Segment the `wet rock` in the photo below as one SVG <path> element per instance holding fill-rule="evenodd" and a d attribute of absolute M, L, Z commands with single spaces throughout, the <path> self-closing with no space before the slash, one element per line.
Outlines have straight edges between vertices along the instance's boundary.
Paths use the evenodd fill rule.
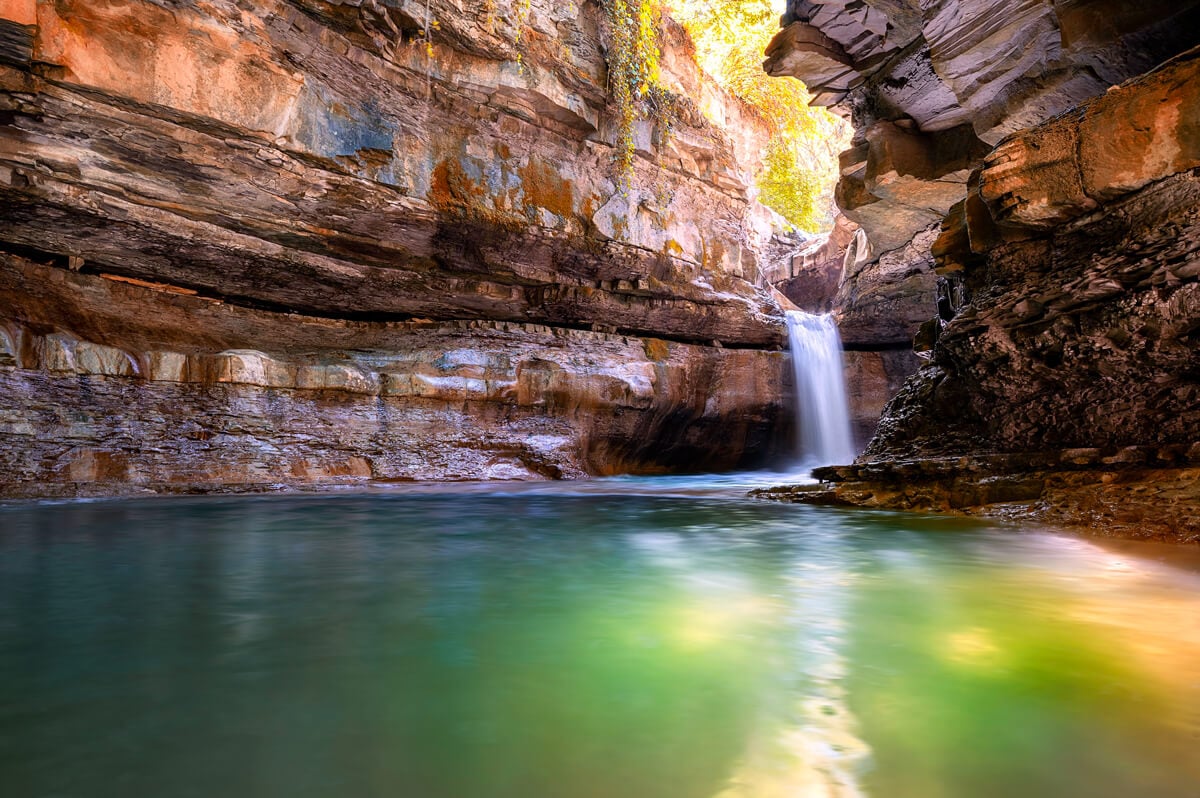
<path fill-rule="evenodd" d="M 914 351 L 904 348 L 887 350 L 871 351 L 851 350 L 844 353 L 845 371 L 851 423 L 856 450 L 861 451 L 874 435 L 883 412 L 887 404 L 898 392 L 908 378 L 918 370 L 921 362 Z"/>
<path fill-rule="evenodd" d="M 858 128 L 854 149 L 844 155 L 838 197 L 867 239 L 854 245 L 838 300 L 848 339 L 865 348 L 899 337 L 895 322 L 906 317 L 906 281 L 935 273 L 933 300 L 911 315 L 926 364 L 892 398 L 859 465 L 818 471 L 826 487 L 802 500 L 898 508 L 978 513 L 1087 527 L 1114 534 L 1197 540 L 1195 462 L 1188 459 L 1200 429 L 1200 378 L 1195 365 L 1200 236 L 1196 86 L 1199 3 L 1008 3 L 943 0 L 914 6 L 889 0 L 823 3 L 792 0 L 787 19 L 815 25 L 832 10 L 871 7 L 888 16 L 887 30 L 851 59 L 860 81 L 841 95 Z M 969 146 L 939 152 L 930 142 L 965 125 Z M 936 209 L 940 225 L 922 224 L 920 208 Z"/>
<path fill-rule="evenodd" d="M 754 495 L 767 499 L 834 506 L 853 506 L 964 514 L 1068 528 L 1109 536 L 1177 542 L 1200 542 L 1200 522 L 1193 511 L 1200 501 L 1200 462 L 1193 456 L 1175 454 L 1169 461 L 1151 463 L 1153 448 L 1129 447 L 1100 462 L 1096 452 L 1051 451 L 899 461 L 872 461 L 853 466 L 818 469 L 813 474 L 823 481 L 821 485 L 784 486 L 756 491 Z"/>

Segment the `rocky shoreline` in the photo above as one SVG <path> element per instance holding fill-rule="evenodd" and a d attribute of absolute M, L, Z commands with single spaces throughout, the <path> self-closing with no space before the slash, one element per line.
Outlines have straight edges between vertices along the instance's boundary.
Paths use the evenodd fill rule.
<path fill-rule="evenodd" d="M 1070 449 L 1058 451 L 949 457 L 902 461 L 867 461 L 853 465 L 819 468 L 812 473 L 821 484 L 782 486 L 753 491 L 751 495 L 763 499 L 819 505 L 943 513 L 1037 523 L 1111 537 L 1200 544 L 1200 519 L 1193 510 L 1200 505 L 1200 444 L 1186 446 Z"/>

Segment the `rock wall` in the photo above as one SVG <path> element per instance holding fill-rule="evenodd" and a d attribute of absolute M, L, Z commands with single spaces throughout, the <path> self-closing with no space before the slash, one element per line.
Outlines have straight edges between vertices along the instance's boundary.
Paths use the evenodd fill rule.
<path fill-rule="evenodd" d="M 0 307 L 24 320 L 0 325 L 0 379 L 6 400 L 0 412 L 0 466 L 6 493 L 20 495 L 209 490 L 352 481 L 475 478 L 536 479 L 636 471 L 716 467 L 773 452 L 780 426 L 784 353 L 728 349 L 512 322 L 373 322 L 334 320 L 252 309 L 115 278 L 79 274 L 9 256 L 0 267 Z M 61 331 L 63 318 L 75 320 L 73 334 Z"/>
<path fill-rule="evenodd" d="M 605 18 L 598 3 L 496 3 L 470 13 L 451 0 L 269 0 L 249 6 L 227 0 L 8 0 L 0 4 L 0 240 L 4 274 L 0 482 L 7 493 L 112 491 L 123 486 L 238 486 L 370 477 L 378 479 L 573 475 L 760 463 L 786 435 L 779 310 L 758 273 L 771 244 L 769 217 L 747 190 L 766 131 L 758 117 L 710 83 L 685 56 L 686 38 L 677 25 L 664 25 L 664 84 L 699 101 L 678 100 L 674 129 L 639 120 L 629 191 L 612 168 L 618 129 L 606 99 Z"/>
<path fill-rule="evenodd" d="M 1049 119 L 1195 45 L 1200 24 L 1200 4 L 1194 0 L 1150 0 L 1138 4 L 1098 0 L 790 0 L 783 29 L 769 47 L 765 67 L 770 74 L 796 76 L 807 83 L 818 104 L 833 106 L 852 117 L 856 132 L 853 147 L 842 156 L 842 174 L 837 196 L 841 211 L 864 229 L 870 259 L 903 249 L 919 235 L 935 230 L 949 209 L 966 195 L 968 176 L 995 144 L 1007 135 Z"/>
<path fill-rule="evenodd" d="M 887 407 L 877 434 L 858 464 L 821 471 L 829 489 L 806 494 L 786 491 L 776 497 L 794 500 L 982 513 L 1091 527 L 1108 534 L 1199 541 L 1197 470 L 1200 459 L 1200 127 L 1200 47 L 1048 121 L 1004 138 L 968 180 L 967 196 L 948 213 L 930 250 L 945 288 L 939 299 L 939 315 L 921 333 L 929 361 Z"/>
<path fill-rule="evenodd" d="M 928 367 L 898 397 L 867 454 L 871 456 L 1055 450 L 1066 448 L 1189 445 L 1200 438 L 1200 362 L 1196 355 L 1200 324 L 1200 174 L 1200 91 L 1200 50 L 1195 50 L 1052 121 L 1009 137 L 990 154 L 972 183 L 971 195 L 947 219 L 935 248 L 939 271 L 958 286 L 948 322 L 936 340 Z"/>
<path fill-rule="evenodd" d="M 861 229 L 849 248 L 838 297 L 848 341 L 896 341 L 911 334 L 925 363 L 886 407 L 877 433 L 857 464 L 823 470 L 826 490 L 779 493 L 792 500 L 986 513 L 1081 525 L 1126 535 L 1197 540 L 1195 469 L 1200 460 L 1200 378 L 1196 356 L 1200 322 L 1200 106 L 1195 88 L 1200 66 L 1200 6 L 1197 2 L 1116 3 L 1105 0 L 853 0 L 793 0 L 764 66 L 774 74 L 791 74 L 810 82 L 819 103 L 838 104 L 857 127 L 853 148 L 843 155 L 838 205 Z"/>
<path fill-rule="evenodd" d="M 764 67 L 773 75 L 794 75 L 807 83 L 818 104 L 829 105 L 849 116 L 856 127 L 853 145 L 842 157 L 837 199 L 841 212 L 862 230 L 851 246 L 836 305 L 848 345 L 866 348 L 899 348 L 911 341 L 921 324 L 933 316 L 940 292 L 930 250 L 944 216 L 967 196 L 970 176 L 1000 139 L 1060 114 L 1200 42 L 1200 2 L 1157 0 L 1134 4 L 1104 0 L 818 0 L 791 0 L 781 31 L 769 47 Z"/>

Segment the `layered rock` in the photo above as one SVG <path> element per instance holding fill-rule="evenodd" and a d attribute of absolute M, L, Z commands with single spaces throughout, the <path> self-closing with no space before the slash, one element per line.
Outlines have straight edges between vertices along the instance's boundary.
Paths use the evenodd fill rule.
<path fill-rule="evenodd" d="M 1200 542 L 1200 519 L 1194 511 L 1200 504 L 1200 447 L 1167 446 L 1163 447 L 1130 447 L 1105 453 L 1098 449 L 1072 449 L 1039 453 L 930 458 L 913 461 L 876 462 L 816 470 L 823 484 L 779 487 L 755 491 L 757 496 L 773 500 L 822 505 L 845 505 L 979 516 L 1059 527 L 1082 527 L 1107 536 L 1191 543 Z"/>
<path fill-rule="evenodd" d="M 921 322 L 931 317 L 938 295 L 928 246 L 943 217 L 968 194 L 968 176 L 1002 137 L 1051 118 L 1195 45 L 1200 23 L 1200 3 L 1159 0 L 1135 4 L 1094 0 L 1024 0 L 1015 3 L 995 0 L 791 0 L 781 33 L 767 50 L 766 70 L 773 75 L 791 75 L 806 81 L 818 104 L 835 106 L 852 117 L 857 132 L 851 149 L 842 155 L 842 174 L 837 193 L 839 208 L 864 231 L 839 302 L 849 337 L 889 344 L 914 335 Z M 893 262 L 884 269 L 865 268 L 886 258 Z"/>
<path fill-rule="evenodd" d="M 379 478 L 456 477 L 497 473 L 563 475 L 677 467 L 726 467 L 770 455 L 767 430 L 779 425 L 779 310 L 758 274 L 772 232 L 747 191 L 766 129 L 752 112 L 724 94 L 670 47 L 683 33 L 667 25 L 664 83 L 694 96 L 742 136 L 731 137 L 679 96 L 670 136 L 665 122 L 639 121 L 628 191 L 612 167 L 619 128 L 607 103 L 602 10 L 534 0 L 467 14 L 453 2 L 275 0 L 254 4 L 14 0 L 0 5 L 0 241 L 10 282 L 0 314 L 10 327 L 6 360 L 4 484 L 32 493 L 42 479 L 80 488 L 89 478 L 110 485 L 256 484 L 285 473 L 284 482 L 344 474 Z M 145 296 L 109 306 L 114 280 Z M 701 441 L 718 426 L 725 444 L 703 456 Z M 197 417 L 225 420 L 190 443 Z"/>
<path fill-rule="evenodd" d="M 1134 5 L 1113 0 L 840 0 L 792 0 L 783 19 L 784 29 L 768 49 L 767 69 L 773 74 L 790 74 L 805 80 L 821 105 L 849 104 L 861 121 L 910 118 L 922 132 L 933 133 L 969 125 L 981 140 L 994 144 L 1005 135 L 1070 108 L 1115 83 L 1156 66 L 1163 58 L 1191 47 L 1198 10 L 1196 3 L 1152 0 Z"/>
<path fill-rule="evenodd" d="M 969 196 L 948 215 L 935 246 L 937 269 L 952 288 L 942 298 L 947 321 L 934 324 L 928 364 L 887 407 L 880 428 L 859 465 L 823 473 L 832 484 L 827 492 L 793 498 L 909 508 L 984 512 L 1090 526 L 1136 536 L 1196 540 L 1196 468 L 1200 461 L 1200 376 L 1196 354 L 1200 322 L 1200 63 L 1199 48 L 1066 114 L 1003 140 L 971 179 Z"/>
<path fill-rule="evenodd" d="M 973 451 L 1034 451 L 1045 448 L 1191 444 L 1200 429 L 1200 380 L 1194 351 L 1200 326 L 1200 175 L 1200 95 L 1194 87 L 1200 75 L 1200 52 L 1194 51 L 1051 122 L 1006 139 L 986 160 L 971 198 L 949 217 L 937 246 L 940 270 L 970 299 L 942 329 L 927 369 L 899 396 L 868 455 L 886 456 Z"/>
<path fill-rule="evenodd" d="M 785 259 L 781 259 L 777 271 L 768 273 L 767 278 L 790 302 L 800 309 L 810 313 L 827 313 L 833 309 L 835 297 L 841 281 L 846 251 L 855 237 L 858 228 L 844 216 L 838 215 L 831 231 L 806 241 Z"/>
<path fill-rule="evenodd" d="M 1195 367 L 1197 238 L 1195 56 L 1200 20 L 1200 3 L 1033 0 L 1014 3 L 989 0 L 792 0 L 781 32 L 767 52 L 766 70 L 807 80 L 821 104 L 836 104 L 856 125 L 854 145 L 844 154 L 837 198 L 843 213 L 862 228 L 847 254 L 845 275 L 836 301 L 850 345 L 877 349 L 915 333 L 915 348 L 928 363 L 886 408 L 877 434 L 856 467 L 824 474 L 831 486 L 818 500 L 925 509 L 995 508 L 1044 520 L 1115 525 L 1128 533 L 1139 517 L 1153 533 L 1177 538 L 1195 533 L 1169 523 L 1195 496 L 1148 485 L 1185 483 L 1196 463 L 1177 453 L 1192 450 L 1200 425 Z M 1061 453 L 1085 450 L 1096 456 L 1065 474 Z M 1121 84 L 1175 56 L 1179 58 L 1145 77 Z M 1140 464 L 1111 465 L 1133 450 Z M 1022 479 L 1023 469 L 1040 473 L 1039 479 Z M 1154 501 L 1174 510 L 1148 512 Z"/>
<path fill-rule="evenodd" d="M 479 25 L 435 4 L 431 13 L 448 28 L 429 48 L 402 45 L 406 16 L 394 9 L 382 15 L 399 27 L 390 42 L 370 26 L 383 24 L 364 8 L 278 2 L 250 15 L 218 5 L 167 12 L 147 2 L 39 5 L 30 73 L 11 69 L 5 77 L 9 111 L 3 152 L 8 211 L 0 235 L 8 242 L 81 258 L 127 274 L 267 306 L 322 315 L 477 317 L 578 325 L 600 320 L 616 329 L 767 346 L 781 341 L 771 306 L 742 278 L 755 276 L 754 229 L 747 220 L 746 180 L 724 136 L 698 119 L 674 138 L 661 166 L 640 158 L 631 193 L 618 191 L 604 135 L 603 65 L 593 36 L 563 55 L 588 59 L 519 65 L 450 49 L 458 39 L 486 42 Z M 531 48 L 549 47 L 530 30 Z M 565 19 L 541 20 L 552 32 Z"/>
<path fill-rule="evenodd" d="M 29 495 L 264 488 L 334 482 L 488 478 L 534 479 L 689 468 L 726 468 L 772 455 L 785 428 L 784 353 L 720 348 L 512 322 L 374 322 L 325 319 L 246 308 L 110 275 L 92 277 L 8 256 L 0 268 L 0 379 L 7 400 L 0 410 L 0 471 L 8 495 Z M 76 320 L 73 332 L 63 332 L 62 319 Z"/>

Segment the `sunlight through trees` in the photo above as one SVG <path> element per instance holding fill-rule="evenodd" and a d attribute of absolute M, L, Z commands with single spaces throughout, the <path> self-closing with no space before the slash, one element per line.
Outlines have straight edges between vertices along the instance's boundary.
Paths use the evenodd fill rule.
<path fill-rule="evenodd" d="M 847 142 L 847 125 L 826 110 L 808 107 L 810 96 L 801 82 L 792 78 L 771 78 L 762 69 L 763 51 L 779 27 L 779 10 L 771 0 L 668 0 L 669 13 L 685 27 L 695 42 L 697 63 L 724 88 L 758 110 L 771 129 L 771 137 L 756 182 L 761 193 L 759 199 L 798 228 L 812 232 L 830 225 L 831 192 L 837 176 L 837 154 Z"/>

